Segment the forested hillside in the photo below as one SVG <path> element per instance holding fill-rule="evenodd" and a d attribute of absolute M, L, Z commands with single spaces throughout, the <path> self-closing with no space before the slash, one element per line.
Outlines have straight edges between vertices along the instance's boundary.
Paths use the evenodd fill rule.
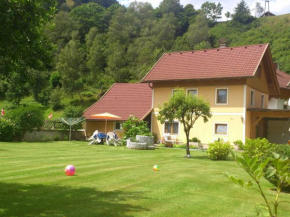
<path fill-rule="evenodd" d="M 7 100 L 13 105 L 19 105 L 25 97 L 32 96 L 35 101 L 54 110 L 61 109 L 65 103 L 70 103 L 70 99 L 78 98 L 80 103 L 85 101 L 89 97 L 104 93 L 114 82 L 139 82 L 164 52 L 175 51 L 195 50 L 218 47 L 221 41 L 229 46 L 270 43 L 273 57 L 283 71 L 290 72 L 290 15 L 271 17 L 256 18 L 252 16 L 248 7 L 243 0 L 239 3 L 232 14 L 222 10 L 222 5 L 205 1 L 200 9 L 190 4 L 182 6 L 178 0 L 163 0 L 158 8 L 154 8 L 148 3 L 131 3 L 129 7 L 122 6 L 115 0 L 58 0 L 53 16 L 50 16 L 50 21 L 45 23 L 41 26 L 41 43 L 45 43 L 47 58 L 39 60 L 41 67 L 25 64 L 21 70 L 15 70 L 20 63 L 16 62 L 11 70 L 10 77 L 0 73 L 0 100 Z M 229 20 L 224 22 L 219 22 L 220 15 L 226 13 Z"/>

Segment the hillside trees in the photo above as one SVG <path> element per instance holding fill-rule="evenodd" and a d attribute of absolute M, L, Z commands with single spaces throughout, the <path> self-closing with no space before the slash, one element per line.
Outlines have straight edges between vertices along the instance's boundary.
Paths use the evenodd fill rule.
<path fill-rule="evenodd" d="M 200 49 L 209 48 L 210 46 L 208 42 L 209 33 L 208 20 L 205 14 L 202 13 L 198 15 L 197 14 L 196 21 L 190 25 L 188 30 L 187 37 L 188 43 L 190 48 L 193 49 L 198 47 L 196 46 L 201 46 Z"/>
<path fill-rule="evenodd" d="M 221 18 L 222 10 L 223 8 L 221 4 L 220 3 L 216 4 L 217 3 L 209 2 L 208 1 L 202 4 L 201 8 L 204 12 L 210 21 L 211 22 L 215 22 L 219 19 Z"/>
<path fill-rule="evenodd" d="M 86 70 L 85 68 L 84 53 L 78 38 L 78 33 L 74 31 L 72 39 L 69 42 L 61 52 L 56 67 L 60 74 L 62 78 L 62 87 L 65 92 L 69 95 L 73 97 L 74 94 L 77 94 L 80 98 L 83 102 L 83 99 L 81 93 L 84 87 L 84 83 L 83 78 L 86 78 L 85 74 Z"/>
<path fill-rule="evenodd" d="M 234 9 L 234 13 L 232 15 L 233 20 L 242 24 L 248 24 L 254 20 L 254 18 L 251 14 L 250 10 L 248 6 L 244 0 L 241 0 L 237 5 L 236 9 L 235 7 Z"/>

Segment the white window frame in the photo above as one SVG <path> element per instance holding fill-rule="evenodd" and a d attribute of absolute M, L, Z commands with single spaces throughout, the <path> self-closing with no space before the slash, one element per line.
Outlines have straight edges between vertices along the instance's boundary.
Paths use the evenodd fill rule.
<path fill-rule="evenodd" d="M 169 134 L 173 136 L 179 136 L 180 130 L 180 122 L 179 121 L 175 121 L 175 120 L 171 123 L 177 123 L 178 125 L 178 133 L 176 134 L 171 134 L 171 131 Z M 163 125 L 163 134 L 167 133 L 165 131 L 165 124 L 170 122 L 166 121 L 165 122 Z"/>
<path fill-rule="evenodd" d="M 187 88 L 186 90 L 186 94 L 188 94 L 188 91 L 194 90 L 198 93 L 196 95 L 197 97 L 199 93 L 198 92 L 198 88 Z"/>
<path fill-rule="evenodd" d="M 256 91 L 252 90 L 250 92 L 250 106 L 254 107 L 255 105 L 255 92 Z M 253 94 L 253 99 L 252 96 L 252 92 Z M 252 102 L 253 102 L 253 103 L 252 104 Z"/>
<path fill-rule="evenodd" d="M 214 122 L 213 125 L 213 135 L 218 136 L 228 136 L 229 124 L 226 122 Z M 219 125 L 217 124 L 223 125 L 227 125 L 227 132 L 224 134 L 223 132 L 222 134 L 216 133 L 216 125 Z"/>
<path fill-rule="evenodd" d="M 261 94 L 261 108 L 265 108 L 265 95 L 263 94 Z"/>
<path fill-rule="evenodd" d="M 123 126 L 122 126 L 124 122 L 114 122 L 114 131 L 123 131 Z M 121 129 L 116 129 L 116 124 L 119 123 L 120 123 Z"/>
<path fill-rule="evenodd" d="M 227 87 L 219 87 L 221 88 L 216 88 L 215 91 L 215 105 L 228 105 L 229 101 L 228 103 L 229 92 L 229 88 Z M 223 90 L 226 89 L 227 91 L 227 102 L 225 103 L 219 103 L 217 102 L 218 98 L 217 96 L 218 90 Z"/>

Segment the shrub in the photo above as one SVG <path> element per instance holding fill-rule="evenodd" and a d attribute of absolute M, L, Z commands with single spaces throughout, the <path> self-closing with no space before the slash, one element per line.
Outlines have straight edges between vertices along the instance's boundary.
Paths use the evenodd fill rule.
<path fill-rule="evenodd" d="M 0 118 L 0 141 L 13 141 L 16 135 L 16 127 L 14 123 L 9 119 L 8 119 L 1 117 Z"/>
<path fill-rule="evenodd" d="M 175 148 L 179 148 L 186 149 L 187 145 L 185 144 L 179 144 L 181 145 L 177 144 L 174 144 L 173 147 Z"/>
<path fill-rule="evenodd" d="M 275 157 L 273 153 L 279 154 L 278 155 L 282 158 L 286 158 L 290 159 L 290 146 L 286 144 L 275 144 L 272 150 L 272 152 L 269 152 L 265 154 L 265 158 L 268 157 L 272 159 Z M 277 187 L 278 187 L 277 184 L 279 180 L 278 176 L 275 173 L 274 175 L 269 177 L 268 175 L 263 176 L 270 182 Z M 281 189 L 284 191 L 290 192 L 290 186 L 288 186 L 286 187 Z M 271 159 L 270 162 L 267 166 L 267 168 L 273 166 L 272 161 Z M 289 171 L 290 173 L 290 168 Z"/>
<path fill-rule="evenodd" d="M 237 145 L 239 150 L 244 150 L 244 145 L 242 141 L 241 140 L 237 140 L 233 142 L 236 146 Z"/>
<path fill-rule="evenodd" d="M 14 122 L 15 126 L 17 126 L 17 134 L 20 135 L 20 138 L 24 138 L 23 137 L 26 132 L 31 132 L 36 129 L 40 131 L 40 129 L 44 123 L 44 112 L 39 108 L 34 106 L 30 106 L 22 107 L 24 106 L 20 107 L 17 107 L 19 108 L 13 110 L 8 113 L 8 117 Z"/>
<path fill-rule="evenodd" d="M 193 137 L 191 141 L 193 142 L 197 142 L 200 143 L 201 142 L 197 137 Z"/>
<path fill-rule="evenodd" d="M 230 152 L 233 148 L 230 144 L 229 142 L 225 142 L 222 140 L 218 141 L 214 141 L 216 142 L 209 144 L 209 149 L 208 147 L 207 153 L 210 159 L 215 160 L 226 160 Z"/>
<path fill-rule="evenodd" d="M 127 121 L 123 123 L 124 134 L 123 138 L 126 139 L 132 138 L 130 139 L 132 139 L 136 137 L 136 135 L 143 135 L 147 136 L 151 135 L 149 129 L 147 125 L 147 122 L 140 120 L 138 118 L 131 116 Z"/>
<path fill-rule="evenodd" d="M 244 153 L 250 156 L 251 157 L 258 157 L 259 160 L 263 160 L 266 156 L 267 153 L 271 153 L 274 147 L 274 145 L 268 142 L 268 140 L 264 138 L 263 139 L 259 138 L 255 139 L 246 139 L 246 142 L 244 148 Z"/>

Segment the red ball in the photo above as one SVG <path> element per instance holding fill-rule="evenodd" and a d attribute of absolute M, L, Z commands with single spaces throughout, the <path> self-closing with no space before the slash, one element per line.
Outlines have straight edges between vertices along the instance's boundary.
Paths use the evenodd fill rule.
<path fill-rule="evenodd" d="M 65 172 L 67 176 L 73 176 L 75 173 L 75 167 L 72 165 L 68 165 L 67 167 L 66 165 Z"/>

